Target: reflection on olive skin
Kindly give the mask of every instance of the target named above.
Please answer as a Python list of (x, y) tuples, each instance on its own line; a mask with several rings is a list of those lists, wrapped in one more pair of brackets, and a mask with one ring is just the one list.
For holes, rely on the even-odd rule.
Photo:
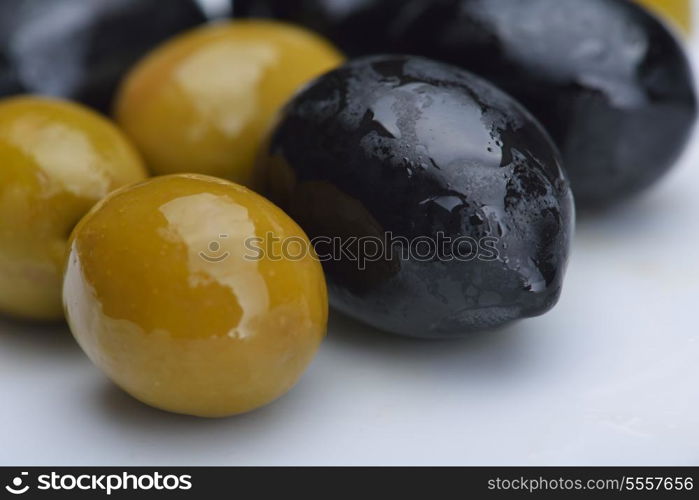
[[(416, 54), (454, 64), (488, 79), (517, 99), (542, 122), (559, 147), (578, 205), (587, 208), (603, 207), (620, 202), (650, 186), (669, 170), (685, 148), (696, 118), (696, 99), (692, 73), (681, 43), (663, 22), (632, 1), (603, 0), (389, 0), (373, 2), (353, 1), (341, 2), (343, 9), (334, 11), (332, 0), (310, 0), (293, 9), (284, 8), (282, 0), (251, 0), (249, 9), (313, 26), (352, 56), (380, 53)], [(371, 17), (375, 21), (361, 29), (347, 30), (360, 17)], [(248, 4), (244, 0), (237, 14), (245, 16)], [(325, 14), (312, 21), (316, 9)]]
[(378, 56), (354, 61), (316, 80), (288, 104), (260, 162), (267, 177), (262, 189), (283, 208), (313, 237), (404, 237), (410, 242), (420, 238), (496, 237), (499, 258), (493, 261), (422, 258), (413, 254), (386, 252), (387, 259), (367, 263), (365, 271), (351, 256), (340, 254), (342, 260), (325, 263), (333, 307), (382, 330), (420, 337), (450, 337), (543, 313), (557, 302), (566, 266), (573, 221), (572, 196), (561, 170), (557, 152), (538, 124), (509, 98), (486, 83), (454, 67), (408, 56)]
[(340, 191), (331, 183), (324, 181), (310, 181), (297, 184), (294, 188), (287, 208), (295, 219), (306, 223), (304, 227), (311, 238), (325, 236), (344, 243), (342, 249), (356, 260), (332, 258), (337, 249), (328, 242), (318, 242), (315, 247), (320, 257), (330, 257), (323, 260), (324, 269), (333, 276), (337, 284), (356, 293), (367, 291), (391, 278), (400, 271), (400, 260), (396, 248), (386, 253), (377, 251), (376, 245), (381, 242), (381, 248), (386, 248), (389, 244), (386, 232), (361, 202)]
[(232, 415), (262, 406), (288, 391), (296, 382), (315, 353), (325, 332), (327, 317), (327, 298), (321, 266), (309, 253), (299, 260), (254, 258), (247, 243), (253, 238), (266, 238), (271, 233), (280, 239), (306, 236), (281, 210), (252, 192), (231, 183), (202, 176), (180, 175), (159, 178), (113, 194), (98, 206), (79, 224), (73, 235), (64, 282), (64, 300), (70, 327), (84, 351), (113, 381), (142, 402), (170, 411), (208, 417)]
[(118, 82), (133, 64), (149, 50), (165, 39), (205, 21), (205, 17), (194, 0), (170, 0), (166, 3), (159, 0), (4, 0), (0, 4), (0, 95), (32, 93), (64, 97), (81, 102), (104, 112), (109, 112)]
[[(353, 199), (329, 182), (313, 180), (299, 183), (293, 170), (282, 156), (264, 154), (271, 145), (267, 143), (261, 151), (256, 172), (259, 177), (256, 184), (258, 190), (265, 193), (288, 211), (298, 221), (303, 221), (304, 229), (312, 240), (324, 268), (340, 285), (358, 293), (369, 290), (400, 272), (400, 259), (396, 248), (391, 248), (384, 229), (359, 200)], [(380, 256), (376, 257), (376, 250), (372, 247), (372, 255), (365, 255), (369, 249), (364, 247), (360, 238), (372, 238), (382, 242)], [(337, 258), (340, 248), (339, 241), (343, 250), (356, 258), (352, 260)], [(364, 265), (358, 266), (360, 260)]]
[(117, 120), (142, 151), (150, 167), (158, 174), (189, 172), (219, 176), (246, 185), (252, 184), (254, 159), (260, 143), (276, 112), (297, 89), (309, 80), (341, 63), (342, 55), (322, 38), (302, 28), (276, 22), (254, 21), (241, 21), (207, 26), (184, 34), (168, 42), (148, 56), (132, 70), (120, 90), (116, 108)]
[(138, 155), (128, 141), (110, 122), (86, 109), (69, 103), (41, 98), (22, 97), (4, 100), (0, 104), (0, 226), (0, 313), (29, 319), (58, 320), (63, 317), (60, 294), (63, 261), (69, 233), (82, 216), (97, 202), (115, 188), (145, 179), (146, 172)]

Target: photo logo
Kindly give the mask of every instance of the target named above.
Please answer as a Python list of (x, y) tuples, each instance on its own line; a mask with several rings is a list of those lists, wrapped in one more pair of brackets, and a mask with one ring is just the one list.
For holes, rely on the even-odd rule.
[(25, 476), (29, 476), (27, 472), (22, 472), (20, 476), (13, 478), (10, 485), (5, 486), (5, 489), (10, 493), (16, 495), (20, 495), (26, 493), (29, 489), (29, 485), (23, 486), (24, 478)]
[(222, 252), (220, 240), (228, 238), (228, 234), (220, 234), (218, 240), (211, 241), (208, 246), (207, 250), (199, 252), (199, 256), (204, 260), (211, 263), (217, 263), (221, 262), (225, 260), (230, 256), (230, 252)]
[(368, 268), (368, 264), (403, 260), (417, 262), (448, 262), (455, 261), (468, 262), (476, 260), (492, 262), (499, 259), (499, 238), (486, 236), (478, 238), (463, 235), (454, 237), (440, 231), (433, 235), (410, 238), (394, 235), (391, 231), (381, 235), (363, 236), (316, 236), (309, 241), (296, 236), (281, 238), (271, 232), (262, 237), (247, 238), (244, 242), (245, 249), (244, 256), (245, 260), (258, 261), (264, 259), (275, 261), (282, 260), (299, 261), (309, 256), (323, 263), (337, 262), (354, 264), (356, 269), (362, 271)]
[[(282, 260), (297, 261), (310, 257), (322, 263), (353, 263), (358, 270), (363, 271), (368, 268), (368, 264), (404, 260), (416, 262), (430, 262), (434, 261), (447, 262), (455, 261), (468, 262), (476, 260), (488, 262), (497, 261), (500, 257), (500, 238), (489, 236), (477, 238), (463, 235), (455, 237), (440, 231), (433, 235), (409, 238), (388, 232), (381, 235), (361, 236), (318, 236), (310, 239), (294, 236), (281, 238), (271, 231), (265, 235), (248, 237), (234, 244), (241, 245), (240, 253), (246, 261), (259, 261), (265, 259), (276, 261)], [(210, 263), (219, 263), (225, 261), (231, 254), (222, 247), (221, 240), (229, 238), (229, 234), (220, 234), (217, 239), (211, 241), (206, 249), (199, 252), (200, 258)]]

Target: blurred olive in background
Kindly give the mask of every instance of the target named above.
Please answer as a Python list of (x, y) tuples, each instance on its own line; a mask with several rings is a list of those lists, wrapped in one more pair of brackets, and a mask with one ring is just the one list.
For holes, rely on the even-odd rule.
[(182, 173), (198, 173), (223, 177), (248, 186), (252, 181), (254, 160), (261, 140), (278, 110), (299, 87), (342, 62), (344, 57), (325, 39), (301, 27), (273, 21), (235, 21), (207, 26), (184, 34), (164, 44), (141, 61), (130, 73), (119, 92), (115, 112), (118, 122), (141, 150), (150, 168), (157, 174)]
[(93, 205), (114, 189), (146, 178), (146, 172), (137, 153), (126, 138), (109, 120), (80, 105), (52, 99), (32, 97), (15, 97), (0, 101), (0, 314), (35, 320), (60, 320), (63, 316), (61, 297), (62, 272), (68, 237), (74, 226)]
[(578, 206), (599, 208), (617, 203), (651, 185), (671, 168), (685, 148), (696, 118), (696, 97), (692, 71), (682, 44), (664, 24), (637, 4), (623, 0), (458, 0), (431, 2), (413, 0), (405, 3), (402, 19), (393, 25), (392, 38), (396, 50), (437, 56), (486, 77), (518, 99), (543, 122), (561, 151)]
[(693, 19), (693, 0), (637, 0), (637, 1), (669, 19), (675, 23), (687, 34), (692, 31)]
[(272, 15), (302, 23), (319, 30), (353, 56), (381, 52), (417, 54), (452, 63), (489, 79), (523, 103), (544, 124), (560, 149), (579, 206), (598, 207), (617, 203), (654, 183), (675, 163), (688, 141), (697, 114), (693, 75), (682, 44), (665, 23), (636, 3), (625, 0), (411, 0), (359, 1), (304, 0), (293, 7), (281, 0), (235, 0), (234, 15)]
[(287, 20), (304, 26), (326, 36), (350, 57), (379, 52), (386, 52), (385, 47), (388, 35), (385, 31), (394, 18), (404, 0), (272, 0), (233, 0), (233, 16), (243, 18), (265, 17)]
[(0, 95), (5, 96), (23, 93), (32, 93), (64, 97), (81, 102), (102, 111), (110, 110), (115, 89), (124, 74), (144, 53), (163, 40), (205, 21), (205, 17), (195, 0), (32, 0), (1, 0), (0, 5)]

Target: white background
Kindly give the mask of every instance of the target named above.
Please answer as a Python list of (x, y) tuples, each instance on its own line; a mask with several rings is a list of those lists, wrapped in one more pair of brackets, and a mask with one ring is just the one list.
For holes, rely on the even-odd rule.
[[(205, 420), (173, 415), (148, 408), (120, 392), (84, 357), (66, 328), (43, 328), (0, 322), (0, 465), (89, 465), (426, 464), (540, 464), (544, 465), (609, 464), (699, 465), (699, 135), (689, 152), (668, 178), (644, 196), (602, 217), (580, 220), (564, 294), (558, 307), (546, 316), (458, 342), (420, 342), (378, 334), (342, 318), (332, 318), (329, 335), (313, 365), (296, 388), (276, 403), (248, 415), (224, 420)], [(693, 49), (699, 61), (699, 42)]]

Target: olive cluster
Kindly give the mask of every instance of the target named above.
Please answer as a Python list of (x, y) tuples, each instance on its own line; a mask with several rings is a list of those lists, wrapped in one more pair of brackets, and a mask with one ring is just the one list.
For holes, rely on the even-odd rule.
[[(146, 404), (178, 413), (212, 417), (248, 412), (283, 395), (297, 382), (315, 354), (327, 329), (328, 305), (376, 329), (421, 338), (453, 338), (548, 312), (560, 298), (574, 229), (575, 209), (600, 211), (646, 190), (671, 168), (685, 147), (698, 112), (694, 82), (678, 27), (689, 33), (689, 0), (651, 2), (667, 20), (628, 0), (236, 0), (230, 5), (233, 18), (209, 23), (200, 1), (112, 0), (3, 0), (0, 13), (0, 314), (27, 320), (66, 320), (83, 351), (120, 387)], [(290, 242), (305, 251), (289, 256)]]

